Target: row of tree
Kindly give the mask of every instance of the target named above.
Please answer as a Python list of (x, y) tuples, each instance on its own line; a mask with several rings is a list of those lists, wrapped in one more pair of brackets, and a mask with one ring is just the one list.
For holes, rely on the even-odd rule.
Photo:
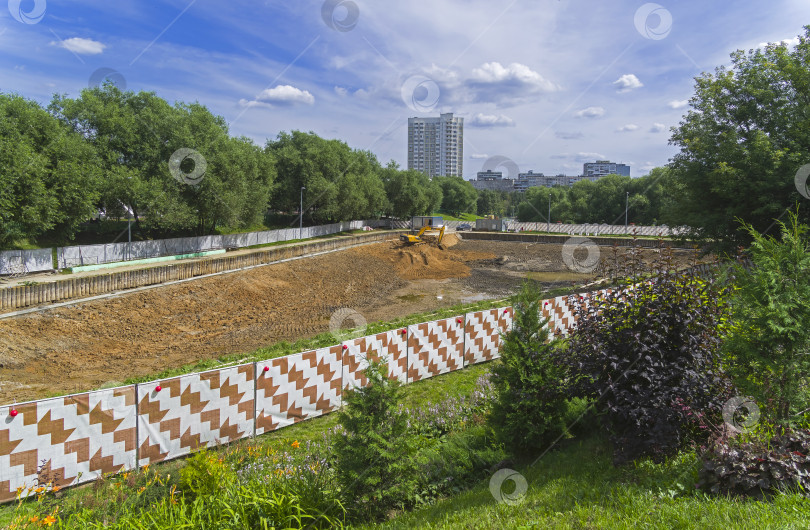
[(297, 214), (303, 186), (305, 218), (310, 224), (392, 216), (404, 218), (430, 213), (444, 207), (459, 213), (473, 210), (477, 194), (470, 184), (453, 177), (430, 179), (421, 172), (402, 170), (393, 162), (383, 167), (370, 151), (354, 150), (342, 141), (322, 139), (313, 133), (287, 132), (259, 147), (249, 138), (230, 136), (226, 121), (198, 103), (177, 103), (172, 105), (152, 92), (125, 92), (110, 84), (83, 91), (77, 99), (56, 95), (46, 108), (14, 94), (0, 94), (0, 247), (46, 235), (56, 241), (69, 241), (84, 222), (95, 216), (99, 210), (112, 217), (132, 216), (137, 230), (146, 230), (154, 234), (211, 233), (219, 229), (245, 229), (260, 226), (268, 210)]

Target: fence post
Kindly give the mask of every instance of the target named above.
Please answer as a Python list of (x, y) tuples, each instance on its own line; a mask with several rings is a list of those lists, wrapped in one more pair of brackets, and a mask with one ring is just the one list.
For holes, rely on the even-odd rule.
[(138, 395), (139, 385), (137, 382), (134, 386), (135, 400), (135, 434), (136, 438), (135, 445), (135, 455), (136, 457), (135, 468), (138, 469), (140, 468), (140, 447), (139, 412), (139, 402)]

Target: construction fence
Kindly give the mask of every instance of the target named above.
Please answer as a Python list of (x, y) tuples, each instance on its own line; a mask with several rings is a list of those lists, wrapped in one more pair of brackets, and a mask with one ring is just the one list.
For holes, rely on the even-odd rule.
[[(115, 473), (187, 455), (196, 450), (262, 434), (333, 411), (341, 406), (344, 390), (367, 385), (363, 372), (370, 359), (386, 359), (389, 377), (408, 384), (499, 357), (501, 334), (512, 328), (512, 307), (502, 307), (419, 324), (346, 341), (337, 345), (284, 357), (127, 386), (0, 407), (0, 503), (31, 494), (28, 487), (38, 487), (46, 475), (54, 486), (64, 487), (92, 481), (104, 474)], [(568, 297), (563, 296), (541, 302), (543, 316), (549, 318), (548, 328), (566, 334), (574, 324), (574, 310)]]
[(348, 221), (332, 224), (300, 228), (294, 228), (225, 235), (218, 235), (108, 244), (61, 247), (57, 248), (57, 260), (59, 268), (108, 263), (168, 256), (193, 254), (213, 250), (232, 248), (241, 248), (300, 239), (307, 239), (362, 228), (366, 223), (362, 221)]

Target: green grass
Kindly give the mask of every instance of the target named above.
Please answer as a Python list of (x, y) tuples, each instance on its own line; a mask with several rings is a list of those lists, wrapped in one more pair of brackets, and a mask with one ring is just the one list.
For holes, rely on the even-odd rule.
[(440, 212), (431, 214), (431, 216), (441, 216), (444, 221), (463, 221), (473, 223), (477, 219), (481, 219), (485, 217), (470, 213), (464, 213), (459, 215), (461, 216), (456, 217), (449, 213), (444, 213)]
[[(627, 468), (613, 467), (610, 445), (602, 436), (594, 435), (589, 438), (570, 440), (544, 455), (536, 465), (519, 465), (515, 467), (525, 478), (529, 488), (519, 504), (498, 503), (490, 492), (488, 479), (474, 488), (423, 509), (401, 515), (385, 524), (364, 526), (360, 528), (442, 528), (503, 528), (618, 529), (665, 528), (769, 529), (808, 528), (810, 524), (810, 500), (797, 495), (780, 495), (769, 501), (738, 500), (693, 493), (696, 458), (693, 453), (684, 453), (669, 462), (659, 465), (646, 461)], [(502, 492), (513, 493), (513, 482), (505, 482)]]

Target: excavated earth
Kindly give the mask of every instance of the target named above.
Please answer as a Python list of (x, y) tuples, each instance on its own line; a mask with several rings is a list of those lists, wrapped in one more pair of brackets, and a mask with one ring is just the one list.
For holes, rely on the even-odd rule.
[[(231, 353), (248, 352), (281, 340), (295, 340), (328, 331), (333, 315), (345, 315), (349, 310), (358, 312), (370, 323), (475, 300), (500, 298), (511, 294), (527, 276), (548, 287), (586, 283), (596, 277), (570, 272), (562, 261), (562, 245), (487, 241), (462, 241), (450, 233), (443, 242), (445, 250), (425, 245), (406, 247), (398, 241), (382, 242), (310, 258), (232, 273), (0, 320), (0, 405), (116, 385), (129, 377), (151, 375), (170, 368)], [(690, 257), (684, 252), (677, 256), (685, 264)]]

